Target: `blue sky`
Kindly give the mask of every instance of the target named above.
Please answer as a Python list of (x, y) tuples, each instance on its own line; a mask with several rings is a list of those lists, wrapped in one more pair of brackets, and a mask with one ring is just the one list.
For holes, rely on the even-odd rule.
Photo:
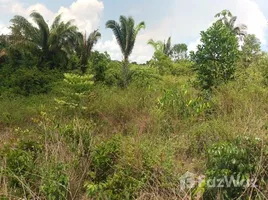
[(50, 23), (58, 13), (62, 13), (64, 20), (75, 19), (80, 30), (89, 32), (95, 29), (100, 29), (102, 34), (102, 38), (95, 48), (100, 51), (106, 51), (111, 54), (113, 59), (121, 59), (121, 54), (117, 44), (110, 30), (105, 29), (105, 22), (110, 19), (118, 20), (120, 15), (129, 15), (133, 16), (136, 22), (145, 21), (146, 25), (146, 29), (139, 34), (133, 54), (131, 58), (133, 61), (144, 62), (152, 57), (153, 49), (145, 43), (150, 39), (163, 40), (172, 35), (172, 43), (187, 43), (192, 51), (199, 42), (200, 31), (208, 28), (214, 21), (214, 15), (224, 9), (229, 9), (234, 15), (238, 16), (238, 23), (245, 23), (248, 27), (248, 32), (255, 34), (262, 42), (263, 49), (267, 49), (268, 41), (268, 28), (267, 24), (268, 18), (268, 0), (26, 0), (0, 0), (0, 33), (8, 33), (9, 20), (15, 15), (20, 15), (28, 17), (32, 10), (38, 10), (45, 18)]

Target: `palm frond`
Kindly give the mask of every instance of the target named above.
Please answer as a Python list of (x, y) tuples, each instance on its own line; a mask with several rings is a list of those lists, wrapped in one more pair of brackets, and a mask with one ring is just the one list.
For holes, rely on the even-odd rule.
[(108, 22), (107, 20), (106, 27), (107, 28), (113, 29), (112, 30), (115, 36), (120, 48), (122, 52), (123, 53), (124, 53), (125, 47), (125, 43), (123, 43), (124, 39), (122, 38), (122, 34), (120, 25), (115, 21), (113, 20), (109, 20)]
[(30, 16), (31, 16), (35, 23), (38, 25), (39, 31), (41, 38), (40, 44), (43, 49), (47, 49), (48, 51), (48, 45), (49, 33), (49, 29), (48, 25), (45, 21), (43, 17), (40, 13), (36, 12), (32, 12)]

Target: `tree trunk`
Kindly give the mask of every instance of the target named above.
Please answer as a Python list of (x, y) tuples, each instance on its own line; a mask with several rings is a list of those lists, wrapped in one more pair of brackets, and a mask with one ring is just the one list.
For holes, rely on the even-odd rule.
[(128, 76), (130, 75), (129, 72), (129, 63), (128, 58), (124, 58), (124, 60), (122, 62), (122, 67), (121, 71), (122, 77), (122, 84), (123, 88), (127, 88), (127, 85), (128, 87), (130, 77)]

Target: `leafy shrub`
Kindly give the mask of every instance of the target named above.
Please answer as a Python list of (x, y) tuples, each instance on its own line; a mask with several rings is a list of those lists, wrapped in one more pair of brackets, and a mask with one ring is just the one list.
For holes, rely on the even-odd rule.
[[(208, 149), (208, 155), (206, 175), (208, 181), (215, 179), (223, 184), (223, 188), (208, 188), (206, 191), (205, 196), (215, 196), (218, 192), (225, 199), (232, 199), (240, 197), (246, 195), (248, 195), (246, 186), (250, 187), (247, 183), (253, 184), (254, 182), (250, 181), (251, 178), (259, 178), (263, 179), (264, 177), (259, 174), (256, 176), (258, 172), (259, 164), (261, 159), (263, 148), (262, 144), (260, 139), (254, 138), (253, 139), (247, 138), (239, 138), (232, 142), (223, 142), (216, 144), (212, 145), (212, 147)], [(263, 180), (257, 180), (257, 184)], [(227, 185), (230, 180), (231, 185), (229, 186)], [(251, 190), (249, 194), (254, 195)], [(242, 186), (237, 184), (242, 183)], [(267, 174), (266, 177), (267, 180)]]
[(78, 154), (78, 156), (88, 156), (92, 147), (92, 127), (91, 123), (84, 124), (81, 128), (80, 123), (81, 123), (76, 117), (73, 121), (67, 124), (60, 127), (60, 131), (66, 140), (67, 143), (72, 151)]
[(197, 77), (200, 85), (203, 89), (210, 89), (228, 81), (233, 79), (236, 68), (235, 64), (238, 59), (238, 41), (236, 37), (229, 28), (220, 21), (216, 21), (206, 32), (201, 32), (201, 40), (202, 44), (198, 45), (196, 53), (191, 52), (191, 59), (195, 62), (194, 69), (197, 73)]
[(121, 66), (120, 62), (112, 61), (111, 61), (107, 67), (107, 70), (105, 72), (105, 84), (111, 86), (116, 86), (120, 85), (121, 79)]
[(105, 80), (105, 74), (111, 60), (111, 59), (108, 53), (107, 52), (103, 53), (101, 53), (97, 51), (96, 51), (92, 53), (90, 57), (90, 65), (91, 63), (90, 69), (90, 73), (94, 75), (94, 80), (97, 82), (104, 82)]
[(138, 67), (133, 67), (131, 70), (131, 74), (132, 84), (140, 88), (141, 87), (146, 87), (151, 86), (155, 83), (161, 81), (161, 80), (160, 76), (156, 73), (155, 69), (146, 67), (142, 68)]
[(263, 82), (267, 87), (268, 85), (268, 54), (266, 53), (265, 53), (260, 57), (259, 62), (259, 64), (258, 62), (259, 67), (264, 79)]
[(173, 68), (172, 69), (171, 74), (175, 76), (181, 76), (181, 75), (185, 76), (189, 76), (193, 74), (193, 70), (192, 69), (193, 63), (191, 61), (185, 60), (181, 60), (177, 61), (177, 62), (173, 64)]
[(42, 146), (38, 143), (34, 141), (23, 140), (13, 146), (15, 147), (8, 146), (1, 152), (1, 156), (6, 160), (5, 171), (5, 176), (9, 179), (8, 184), (9, 182), (9, 188), (13, 191), (18, 195), (22, 195), (26, 190), (29, 195), (29, 189), (24, 188), (35, 188), (35, 184), (38, 179), (38, 171), (36, 167), (37, 159), (39, 154), (42, 150)]
[(22, 95), (27, 96), (35, 94), (47, 93), (48, 92), (52, 89), (52, 82), (58, 80), (59, 76), (60, 76), (57, 71), (52, 71), (46, 70), (42, 71), (36, 68), (21, 68), (10, 74), (5, 74), (4, 72), (3, 76), (6, 76), (0, 81), (3, 82), (3, 87), (14, 93)]
[(42, 169), (42, 174), (41, 172), (42, 177), (41, 181), (40, 190), (45, 195), (46, 199), (51, 200), (65, 200), (67, 196), (69, 179), (68, 176), (65, 171), (66, 167), (64, 164), (60, 163), (53, 163), (49, 165), (45, 165)]
[(165, 54), (160, 51), (156, 51), (154, 54), (153, 58), (151, 62), (151, 65), (157, 69), (159, 71), (160, 75), (170, 74), (172, 71), (173, 67), (173, 63), (171, 59)]
[(92, 164), (94, 171), (95, 175), (94, 176), (94, 180), (98, 182), (105, 181), (109, 175), (113, 174), (114, 166), (119, 156), (120, 150), (120, 139), (115, 137), (105, 142), (103, 142), (97, 146), (97, 148), (93, 151), (92, 156)]
[(184, 89), (168, 89), (170, 90), (165, 90), (163, 96), (158, 100), (158, 104), (161, 109), (170, 115), (174, 116), (179, 118), (192, 117), (198, 116), (204, 114), (210, 108), (210, 104), (206, 100), (202, 98), (202, 96), (191, 98), (188, 93), (188, 90)]
[(64, 82), (65, 84), (63, 89), (62, 92), (65, 96), (61, 99), (56, 99), (57, 103), (65, 107), (73, 109), (78, 108), (86, 108), (81, 104), (83, 103), (83, 99), (89, 94), (91, 86), (92, 86), (94, 82), (92, 81), (93, 75), (83, 75), (83, 76), (75, 74), (68, 73), (64, 73)]

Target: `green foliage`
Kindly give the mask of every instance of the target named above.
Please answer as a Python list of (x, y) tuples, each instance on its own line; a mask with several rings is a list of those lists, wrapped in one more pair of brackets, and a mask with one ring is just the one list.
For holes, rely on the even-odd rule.
[(202, 96), (192, 98), (188, 93), (188, 89), (172, 89), (164, 91), (164, 94), (158, 101), (159, 108), (166, 112), (170, 115), (175, 116), (179, 118), (192, 117), (203, 115), (208, 111), (210, 107), (210, 103), (206, 101), (202, 98)]
[(241, 56), (240, 56), (242, 63), (243, 67), (249, 67), (252, 63), (257, 61), (259, 58), (261, 54), (261, 43), (259, 39), (254, 35), (250, 34), (247, 34), (244, 39), (244, 43), (242, 47)]
[(215, 17), (218, 18), (218, 22), (222, 22), (231, 32), (237, 36), (241, 36), (239, 37), (241, 38), (247, 35), (246, 30), (247, 30), (247, 26), (244, 24), (236, 25), (236, 23), (237, 17), (232, 15), (232, 13), (228, 10), (224, 10), (219, 13), (216, 14)]
[(152, 62), (151, 60), (151, 65), (156, 68), (159, 72), (160, 75), (170, 74), (173, 68), (173, 63), (170, 57), (165, 54), (159, 51), (157, 51), (154, 54)]
[(91, 66), (90, 69), (90, 73), (94, 75), (94, 80), (97, 82), (105, 82), (105, 75), (111, 61), (111, 59), (108, 53), (107, 52), (103, 53), (97, 52), (99, 51), (95, 51), (91, 54), (90, 61)]
[(28, 140), (23, 140), (18, 143), (12, 146), (6, 146), (0, 153), (0, 157), (4, 157), (5, 163), (0, 162), (1, 166), (4, 170), (4, 174), (9, 180), (9, 187), (15, 194), (22, 195), (26, 190), (26, 194), (30, 194), (30, 191), (26, 188), (33, 187), (35, 183), (38, 179), (38, 170), (36, 169), (37, 157), (41, 153), (42, 149), (42, 145), (34, 141)]
[(133, 50), (135, 44), (136, 38), (141, 29), (145, 29), (145, 24), (144, 22), (140, 22), (139, 24), (135, 26), (135, 22), (133, 18), (131, 17), (120, 16), (120, 24), (113, 20), (109, 20), (106, 24), (106, 28), (110, 28), (113, 32), (116, 38), (118, 44), (120, 48), (123, 55), (123, 58), (121, 72), (122, 87), (126, 87), (129, 83), (129, 76), (130, 78), (129, 69), (129, 57), (131, 54)]
[(42, 177), (40, 186), (40, 190), (48, 200), (65, 200), (67, 196), (69, 179), (68, 176), (65, 171), (66, 171), (66, 167), (64, 164), (60, 163), (51, 163), (53, 164), (43, 166), (41, 170), (41, 177)]
[(173, 46), (172, 53), (172, 57), (175, 62), (180, 61), (178, 60), (183, 60), (187, 59), (188, 56), (187, 53), (188, 48), (186, 44), (177, 44)]
[(91, 86), (95, 83), (92, 81), (93, 75), (83, 75), (83, 76), (75, 74), (68, 73), (64, 73), (64, 80), (65, 86), (62, 91), (63, 95), (65, 96), (61, 99), (56, 99), (57, 103), (68, 108), (74, 109), (78, 108), (85, 109), (84, 104), (83, 106), (83, 101), (90, 92)]
[(72, 25), (71, 21), (64, 23), (66, 22), (61, 21), (61, 15), (58, 15), (54, 20), (50, 28), (44, 19), (42, 15), (36, 12), (32, 12), (30, 16), (33, 20), (35, 22), (36, 26), (32, 24), (25, 18), (21, 16), (15, 16), (11, 21), (12, 25), (10, 26), (12, 33), (11, 37), (14, 47), (23, 51), (26, 50), (30, 52), (39, 59), (38, 63), (34, 63), (37, 65), (43, 65), (48, 66), (51, 68), (55, 68), (60, 66), (65, 68), (67, 65), (67, 56), (71, 51), (74, 47), (78, 36), (77, 31), (77, 27)]
[(149, 87), (155, 84), (156, 83), (161, 81), (161, 79), (157, 72), (154, 68), (145, 67), (141, 68), (140, 66), (134, 66), (131, 70), (132, 76), (131, 74), (131, 78), (132, 84), (140, 88), (141, 87)]
[(76, 117), (73, 121), (61, 127), (60, 128), (61, 135), (63, 135), (71, 151), (77, 154), (77, 156), (82, 157), (89, 156), (92, 148), (92, 139), (93, 141), (92, 134), (92, 128), (93, 124), (89, 123), (88, 124), (83, 126), (84, 127), (79, 126), (79, 121)]
[(177, 62), (173, 64), (173, 68), (172, 69), (171, 74), (175, 76), (189, 76), (193, 75), (193, 70), (192, 70), (194, 63), (188, 60), (181, 60), (177, 61)]
[(20, 68), (11, 74), (7, 74), (3, 73), (4, 78), (0, 80), (3, 82), (3, 91), (8, 90), (13, 93), (22, 95), (26, 96), (38, 94), (47, 93), (52, 89), (52, 83), (56, 81), (61, 75), (56, 71), (42, 70), (42, 71), (36, 68)]
[(92, 154), (92, 164), (94, 172), (94, 181), (98, 182), (105, 181), (110, 174), (112, 174), (115, 168), (114, 167), (116, 163), (119, 156), (120, 150), (120, 138), (116, 137), (115, 137), (105, 142), (103, 142), (99, 145), (95, 149)]
[(167, 43), (165, 40), (164, 42), (160, 41), (155, 41), (152, 39), (149, 40), (148, 43), (150, 45), (156, 50), (154, 51), (158, 51), (166, 55), (167, 56), (171, 56), (173, 52), (172, 46), (171, 43), (171, 38), (170, 36), (167, 40)]
[(222, 22), (218, 21), (211, 26), (206, 32), (201, 32), (201, 43), (203, 44), (198, 45), (196, 53), (191, 52), (192, 60), (197, 64), (193, 67), (197, 73), (197, 77), (200, 85), (203, 89), (210, 89), (228, 81), (233, 79), (236, 67), (235, 65), (238, 58), (238, 42), (235, 36)]
[[(252, 138), (244, 137), (238, 138), (232, 142), (223, 142), (216, 144), (212, 145), (212, 147), (208, 149), (208, 157), (207, 164), (206, 177), (207, 181), (214, 179), (221, 180), (225, 188), (208, 188), (205, 195), (211, 196), (209, 195), (215, 196), (219, 192), (218, 189), (221, 189), (221, 194), (222, 198), (227, 199), (235, 199), (242, 196), (248, 194), (246, 189), (247, 183), (254, 184), (251, 179), (256, 178), (256, 173), (258, 173), (258, 165), (262, 158), (261, 158), (263, 149), (261, 141), (259, 138)], [(232, 184), (229, 186), (226, 184)], [(253, 195), (252, 191), (250, 195)], [(243, 185), (238, 185), (241, 183)]]
[(92, 52), (91, 52), (94, 46), (100, 38), (101, 36), (100, 32), (97, 30), (96, 30), (91, 33), (90, 34), (88, 38), (86, 37), (86, 33), (84, 37), (82, 34), (79, 34), (78, 37), (78, 44), (76, 48), (77, 53), (80, 58), (80, 62), (81, 72), (84, 74), (86, 72), (88, 63), (90, 57)]
[(122, 81), (121, 76), (121, 64), (120, 62), (112, 61), (111, 61), (107, 67), (107, 71), (106, 69), (104, 76), (105, 74), (105, 84), (111, 86), (119, 86)]

